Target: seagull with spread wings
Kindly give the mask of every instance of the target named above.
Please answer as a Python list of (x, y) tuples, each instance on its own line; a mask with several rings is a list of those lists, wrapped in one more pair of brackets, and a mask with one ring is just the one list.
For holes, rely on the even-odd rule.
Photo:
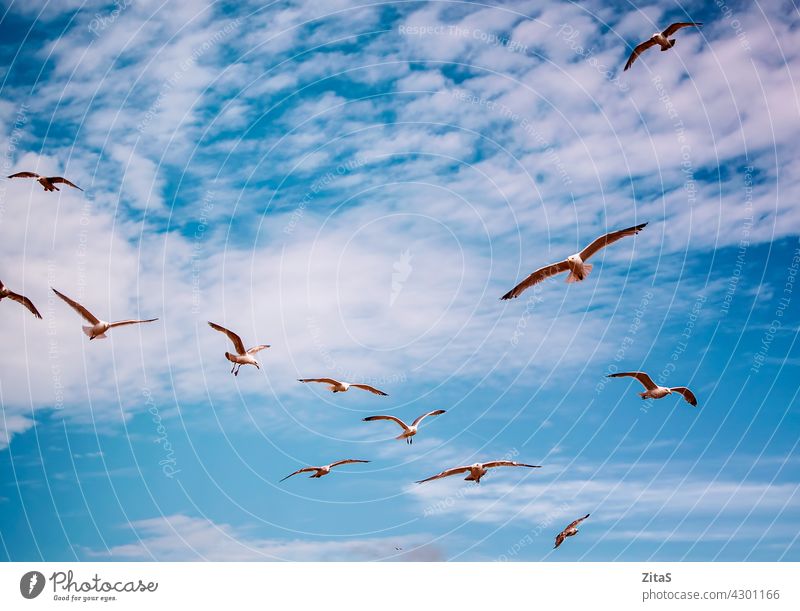
[(564, 260), (541, 268), (535, 271), (500, 299), (506, 300), (518, 297), (527, 289), (534, 285), (539, 283), (548, 278), (563, 272), (569, 272), (566, 282), (571, 283), (584, 280), (589, 274), (593, 268), (592, 264), (585, 263), (589, 258), (605, 247), (625, 237), (637, 235), (648, 223), (644, 223), (635, 226), (609, 233), (596, 239), (581, 251), (568, 257)]
[(693, 406), (697, 406), (697, 399), (690, 389), (686, 387), (665, 387), (655, 384), (648, 374), (636, 371), (638, 372), (623, 372), (611, 374), (607, 376), (612, 378), (621, 377), (632, 377), (638, 380), (645, 388), (645, 392), (638, 393), (644, 399), (660, 399), (673, 393), (678, 393), (682, 395), (687, 402)]
[(339, 381), (331, 378), (311, 378), (309, 379), (298, 379), (299, 382), (306, 383), (322, 383), (328, 385), (330, 391), (334, 393), (341, 392), (345, 392), (351, 387), (365, 390), (374, 394), (382, 396), (388, 396), (388, 394), (372, 386), (365, 384), (359, 384)]
[(322, 466), (313, 466), (302, 468), (292, 473), (280, 480), (281, 482), (297, 474), (308, 472), (314, 472), (309, 478), (320, 478), (330, 473), (332, 468), (345, 464), (360, 463), (369, 463), (370, 461), (366, 460), (350, 459), (346, 459)]
[(675, 44), (677, 40), (668, 38), (679, 30), (688, 27), (700, 27), (704, 24), (700, 22), (676, 22), (667, 27), (664, 31), (653, 34), (651, 38), (635, 47), (625, 65), (624, 70), (628, 70), (641, 53), (656, 45), (660, 46), (662, 52), (671, 49)]
[(473, 481), (478, 484), (481, 478), (487, 473), (488, 469), (498, 467), (516, 467), (541, 468), (541, 466), (514, 462), (509, 460), (500, 460), (483, 463), (475, 463), (471, 465), (458, 467), (446, 470), (438, 474), (422, 480), (417, 481), (416, 483), (422, 483), (450, 476), (464, 473), (468, 473), (464, 481)]
[(571, 523), (562, 531), (556, 536), (554, 549), (558, 548), (563, 542), (567, 537), (575, 536), (579, 532), (577, 527), (579, 524), (590, 516), (590, 514), (586, 514), (585, 516), (576, 520)]
[(5, 298), (12, 300), (25, 306), (36, 318), (41, 319), (41, 315), (30, 299), (22, 295), (16, 293), (10, 290), (0, 281), (0, 301)]
[(225, 357), (234, 364), (231, 371), (236, 377), (242, 365), (253, 365), (260, 370), (260, 365), (253, 355), (260, 351), (270, 347), (270, 345), (258, 345), (249, 349), (245, 349), (242, 339), (235, 333), (215, 323), (208, 322), (209, 326), (213, 329), (225, 334), (232, 342), (236, 351), (236, 355), (225, 351)]
[(55, 184), (65, 184), (78, 190), (83, 191), (82, 189), (70, 181), (63, 177), (57, 176), (48, 177), (32, 172), (22, 171), (8, 176), (9, 179), (18, 178), (35, 178), (39, 184), (43, 186), (44, 190), (49, 192), (61, 190)]
[(127, 320), (112, 322), (106, 322), (99, 319), (83, 306), (60, 292), (53, 288), (52, 291), (64, 301), (85, 320), (91, 324), (87, 326), (82, 326), (83, 332), (88, 336), (90, 340), (106, 338), (105, 333), (115, 327), (153, 322), (158, 320), (157, 318), (142, 320)]
[(389, 415), (379, 415), (362, 418), (365, 422), (369, 421), (386, 420), (392, 421), (398, 424), (403, 429), (403, 433), (394, 439), (405, 439), (408, 444), (413, 444), (413, 436), (417, 434), (420, 423), (427, 417), (440, 415), (446, 413), (446, 410), (439, 409), (424, 414), (415, 419), (410, 426), (397, 417)]

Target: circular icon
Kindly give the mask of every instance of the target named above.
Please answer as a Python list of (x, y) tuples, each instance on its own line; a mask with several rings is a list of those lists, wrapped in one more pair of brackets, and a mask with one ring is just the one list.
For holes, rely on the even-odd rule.
[(20, 581), (20, 591), (23, 597), (27, 599), (34, 599), (43, 591), (45, 584), (45, 577), (41, 572), (35, 571), (29, 571), (23, 575)]

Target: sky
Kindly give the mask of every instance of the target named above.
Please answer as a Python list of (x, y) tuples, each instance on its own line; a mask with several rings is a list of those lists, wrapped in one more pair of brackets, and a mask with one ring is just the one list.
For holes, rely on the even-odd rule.
[[(0, 175), (23, 171), (65, 176), (84, 189), (48, 193), (32, 180), (0, 180), (0, 281), (34, 300), (43, 321), (7, 299), (0, 302), (0, 558), (11, 561), (130, 560), (193, 561), (800, 561), (799, 348), (800, 183), (798, 70), (800, 66), (800, 14), (794, 2), (444, 1), (301, 0), (288, 2), (1, 0), (0, 5)], [(556, 276), (509, 302), (498, 299), (531, 271), (579, 250), (600, 234), (646, 222), (645, 230), (596, 254), (591, 276), (573, 285)], [(105, 340), (87, 341), (77, 315), (48, 289), (60, 289), (106, 320), (159, 317), (156, 323), (114, 329)], [(606, 378), (612, 372), (646, 370), (661, 385), (690, 387), (699, 399), (695, 409), (676, 396), (643, 403), (636, 380)], [(501, 459), (541, 465), (540, 469), (494, 469), (477, 485), (455, 476), (420, 485), (413, 482), (454, 466)], [(246, 345), (270, 344), (253, 366), (231, 376), (227, 339), (207, 326), (210, 320), (239, 332)], [(675, 20), (705, 23), (679, 32), (669, 53), (651, 49), (623, 73), (631, 48)], [(396, 424), (360, 420), (379, 413), (410, 420), (434, 408), (447, 413), (425, 421), (412, 446), (396, 439)], [(296, 379), (327, 376), (376, 385), (388, 398), (354, 390), (337, 394)], [(311, 482), (291, 471), (346, 458), (364, 459)], [(553, 550), (554, 535), (587, 512), (579, 535)]]

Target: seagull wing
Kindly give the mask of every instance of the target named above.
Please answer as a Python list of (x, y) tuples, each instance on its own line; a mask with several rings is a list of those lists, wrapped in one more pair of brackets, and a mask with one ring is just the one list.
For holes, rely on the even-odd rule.
[(98, 318), (97, 318), (83, 306), (55, 289), (52, 289), (55, 293), (57, 295), (69, 305), (82, 317), (88, 322), (92, 323), (94, 325), (100, 322)]
[(382, 396), (388, 396), (388, 394), (372, 386), (365, 384), (350, 384), (351, 387), (357, 388), (368, 391), (374, 394)]
[(466, 472), (470, 470), (470, 466), (463, 466), (446, 470), (438, 474), (422, 480), (417, 481), (416, 483), (422, 483), (446, 477)]
[(153, 319), (139, 320), (132, 320), (134, 319), (113, 322), (109, 324), (109, 328), (137, 324), (153, 322), (158, 320), (158, 317)]
[(581, 251), (579, 255), (584, 262), (598, 251), (607, 246), (625, 237), (635, 235), (645, 227), (649, 223), (644, 223), (639, 225), (612, 232), (596, 239)]
[(624, 67), (624, 71), (628, 70), (633, 64), (639, 55), (651, 47), (657, 44), (653, 39), (649, 39), (649, 40), (642, 43), (637, 46), (633, 51), (629, 57)]
[(48, 177), (48, 180), (52, 183), (62, 183), (82, 191), (84, 190), (82, 189), (70, 181), (63, 177), (56, 176), (52, 177)]
[(520, 467), (537, 468), (541, 468), (541, 466), (514, 462), (515, 461), (503, 460), (495, 461), (483, 463), (484, 468), (503, 467)]
[(42, 317), (38, 310), (31, 301), (31, 300), (26, 297), (13, 292), (9, 291), (7, 297), (12, 300), (25, 306), (36, 318), (41, 319)]
[(578, 519), (569, 524), (565, 530), (566, 531), (576, 528), (579, 524), (590, 516), (590, 514), (587, 514), (581, 518)]
[(689, 388), (685, 387), (674, 387), (669, 389), (680, 394), (684, 397), (687, 402), (693, 406), (697, 406), (697, 400), (695, 396)]
[(643, 372), (622, 372), (618, 373), (611, 374), (607, 377), (617, 378), (615, 377), (632, 377), (636, 379), (648, 390), (652, 390), (658, 387), (657, 386), (650, 377), (649, 375)]
[(500, 298), (506, 300), (518, 297), (523, 292), (530, 287), (554, 275), (569, 270), (569, 263), (565, 260), (541, 268), (533, 272), (525, 279), (517, 285), (510, 291)]
[(427, 417), (440, 415), (446, 413), (446, 410), (438, 409), (440, 410), (435, 410), (422, 415), (417, 418), (413, 421), (412, 426), (417, 426)]
[(36, 173), (32, 172), (22, 171), (24, 172), (18, 172), (7, 177), (9, 178), (38, 178), (41, 176)]
[(242, 355), (247, 354), (241, 339), (238, 335), (227, 329), (217, 324), (213, 323), (209, 321), (208, 323), (211, 328), (227, 335), (227, 336), (232, 342), (237, 353), (237, 354)]
[(247, 350), (247, 354), (255, 354), (262, 350), (269, 348), (270, 348), (270, 345), (258, 345)]
[(280, 480), (280, 482), (281, 482), (295, 475), (306, 472), (310, 472), (314, 471), (315, 472), (321, 470), (317, 467), (307, 467), (298, 470), (288, 475)]
[(676, 22), (667, 27), (662, 33), (662, 35), (668, 38), (680, 29), (687, 27), (700, 27), (703, 25), (702, 22)]
[(564, 532), (563, 531), (556, 536), (554, 549), (558, 548), (563, 542), (566, 538), (566, 536)]
[(329, 467), (332, 468), (340, 465), (356, 463), (369, 463), (369, 460), (349, 459), (344, 459), (346, 460), (341, 460), (330, 464)]
[[(409, 428), (403, 421), (396, 417), (389, 415), (377, 415), (363, 418), (363, 421), (367, 421), (388, 420), (396, 422), (399, 425), (405, 430), (408, 430)], [(416, 425), (417, 420), (414, 424)]]

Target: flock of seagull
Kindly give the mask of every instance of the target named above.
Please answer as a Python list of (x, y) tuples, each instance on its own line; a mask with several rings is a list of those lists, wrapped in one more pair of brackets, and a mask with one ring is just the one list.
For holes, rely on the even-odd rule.
[[(634, 236), (646, 227), (647, 222), (599, 236), (582, 250), (561, 261), (547, 265), (534, 271), (500, 299), (505, 300), (516, 298), (529, 288), (553, 276), (567, 272), (566, 283), (585, 281), (594, 266), (586, 262), (597, 252), (626, 237)], [(98, 318), (84, 306), (52, 287), (53, 292), (87, 322), (82, 329), (90, 340), (106, 338), (109, 331), (117, 327), (156, 322), (158, 318), (142, 319), (128, 319), (109, 323)], [(224, 352), (225, 358), (232, 363), (231, 373), (237, 377), (243, 364), (261, 368), (255, 355), (271, 345), (262, 344), (247, 348), (239, 335), (217, 323), (207, 322), (212, 329), (226, 335), (232, 344), (235, 352)], [(465, 481), (479, 482), (491, 468), (514, 467), (537, 469), (542, 466), (506, 460), (495, 460), (450, 468), (415, 483), (419, 484), (466, 473)], [(610, 374), (611, 378), (630, 377), (639, 381), (646, 390), (639, 395), (644, 399), (661, 399), (675, 393), (680, 394), (691, 406), (697, 406), (697, 399), (690, 389), (682, 386), (669, 388), (657, 385), (645, 372), (634, 371)], [(654, 46), (659, 46), (663, 52), (672, 48), (676, 41), (669, 37), (682, 28), (702, 26), (697, 22), (676, 22), (636, 47), (631, 54), (623, 70), (628, 70), (641, 53)], [(394, 415), (378, 415), (362, 418), (365, 422), (392, 421), (403, 430), (395, 439), (412, 444), (424, 419), (447, 413), (442, 408), (419, 415), (410, 425)], [(367, 384), (346, 382), (327, 377), (298, 379), (302, 383), (324, 383), (332, 393), (346, 392), (352, 387), (380, 396), (388, 396), (386, 392)], [(23, 178), (34, 179), (48, 192), (59, 191), (58, 183), (83, 191), (79, 186), (61, 176), (43, 176), (33, 172), (24, 171), (13, 174), (7, 178)], [(343, 465), (371, 462), (359, 459), (343, 459), (321, 466), (306, 466), (287, 475), (280, 482), (302, 473), (310, 473), (310, 478), (320, 478), (330, 473), (333, 468)], [(39, 320), (42, 316), (30, 299), (9, 289), (0, 281), (0, 301), (7, 298), (24, 306)], [(565, 539), (578, 533), (578, 525), (589, 517), (589, 513), (571, 523), (556, 536), (554, 549), (559, 547)]]

